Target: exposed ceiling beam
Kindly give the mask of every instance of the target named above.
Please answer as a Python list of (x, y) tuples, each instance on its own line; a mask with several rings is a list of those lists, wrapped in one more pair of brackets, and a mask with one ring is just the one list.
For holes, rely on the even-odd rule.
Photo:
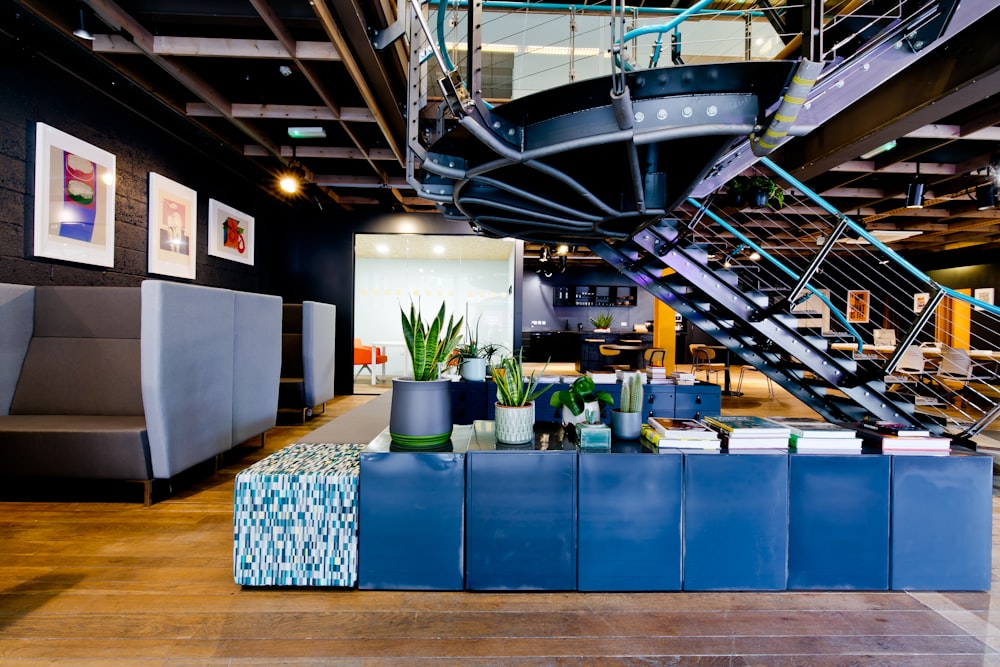
[[(165, 36), (153, 36), (153, 53), (164, 56), (247, 58), (260, 58), (279, 59), (295, 57), (302, 60), (339, 61), (341, 57), (330, 42), (299, 41), (294, 43), (292, 53), (278, 40)], [(95, 34), (92, 47), (94, 52), (117, 54), (143, 54), (142, 50), (132, 42), (122, 36), (113, 34)]]
[(375, 177), (367, 176), (339, 175), (326, 175), (316, 174), (314, 177), (314, 182), (321, 186), (346, 188), (350, 187), (363, 188), (395, 188), (413, 190), (412, 186), (406, 181), (405, 177), (392, 177), (385, 180), (380, 180)]
[(875, 162), (870, 160), (851, 160), (836, 166), (829, 171), (836, 172), (853, 172), (867, 174), (876, 172), (883, 173), (915, 174), (918, 163), (921, 175), (952, 175), (956, 173), (954, 164), (915, 162), (896, 162), (877, 169)]
[[(232, 103), (231, 108), (233, 117), (244, 118), (253, 118), (299, 120), (322, 120), (335, 121), (339, 119), (328, 107), (304, 105), (268, 104), (254, 104)], [(369, 109), (362, 107), (340, 107), (339, 120), (351, 122), (374, 122), (374, 117)], [(188, 103), (185, 108), (188, 115), (194, 117), (209, 117), (221, 115), (212, 106), (202, 103)]]
[[(314, 72), (311, 66), (295, 54), (295, 42), (284, 23), (266, 0), (250, 0), (251, 4), (271, 31), (278, 39), (289, 53), (293, 61), (321, 100), (336, 117), (339, 124), (350, 140), (363, 154), (367, 154), (367, 147), (354, 132), (350, 126), (342, 120), (340, 106), (335, 100), (331, 92), (324, 81)], [(372, 160), (367, 160), (372, 169), (379, 177), (384, 179), (385, 173), (383, 169)]]
[(954, 125), (930, 124), (917, 129), (905, 135), (908, 138), (931, 139), (947, 139), (952, 140), (957, 139), (987, 141), (1000, 141), (1000, 128), (990, 127), (965, 134), (962, 126)]
[[(286, 157), (330, 159), (395, 160), (395, 156), (389, 149), (371, 149), (365, 155), (355, 148), (347, 147), (300, 146), (289, 146), (281, 145), (280, 150), (282, 155)], [(254, 145), (245, 145), (244, 150), (244, 155), (254, 157), (266, 155), (267, 153), (262, 147)]]
[(83, 0), (105, 23), (124, 29), (131, 35), (134, 43), (149, 59), (195, 95), (214, 108), (232, 124), (254, 141), (263, 146), (273, 155), (283, 161), (276, 145), (257, 129), (232, 115), (230, 101), (189, 68), (181, 63), (164, 56), (156, 54), (154, 46), (154, 36), (133, 17), (111, 0)]

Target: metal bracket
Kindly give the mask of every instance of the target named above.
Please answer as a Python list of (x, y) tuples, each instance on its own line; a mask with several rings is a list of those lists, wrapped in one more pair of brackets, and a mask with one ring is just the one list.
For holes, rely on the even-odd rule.
[(372, 30), (373, 37), (372, 44), (376, 50), (381, 51), (392, 44), (404, 34), (406, 29), (404, 19), (400, 18), (386, 28), (381, 30)]

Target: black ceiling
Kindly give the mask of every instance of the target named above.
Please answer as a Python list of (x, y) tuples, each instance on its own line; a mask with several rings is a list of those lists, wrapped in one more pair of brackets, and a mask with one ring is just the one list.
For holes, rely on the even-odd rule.
[[(416, 211), (434, 211), (432, 203), (418, 197), (405, 178), (406, 55), (401, 40), (380, 51), (371, 46), (373, 35), (391, 25), (397, 4), (386, 0), (262, 0), (205, 2), (194, 0), (0, 0), (4, 19), (0, 34), (26, 48), (62, 61), (69, 52), (81, 58), (75, 69), (107, 94), (121, 96), (121, 89), (110, 91), (112, 73), (135, 85), (133, 93), (153, 97), (194, 143), (210, 138), (238, 158), (248, 178), (265, 186), (295, 157), (313, 178), (312, 194), (353, 210), (371, 207)], [(975, 188), (986, 181), (986, 167), (1000, 146), (1000, 43), (994, 31), (1000, 20), (997, 0), (970, 0), (982, 17), (911, 67), (851, 105), (809, 135), (793, 139), (774, 152), (775, 161), (869, 229), (919, 230), (923, 233), (891, 246), (901, 252), (916, 255), (954, 248), (981, 254), (985, 263), (1000, 244), (1000, 211), (980, 211), (974, 199)], [(928, 191), (925, 208), (913, 210), (902, 207), (907, 184), (913, 180), (918, 165)], [(290, 139), (288, 126), (323, 126), (325, 139)], [(97, 38), (89, 43), (71, 35), (79, 27), (81, 8), (86, 26)], [(892, 140), (894, 148), (866, 160), (859, 156)], [(643, 5), (667, 6), (692, 4), (667, 0)]]

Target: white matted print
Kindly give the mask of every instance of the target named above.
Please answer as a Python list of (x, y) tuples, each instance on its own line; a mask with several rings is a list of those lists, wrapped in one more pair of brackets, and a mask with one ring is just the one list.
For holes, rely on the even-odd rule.
[(197, 195), (195, 191), (158, 174), (151, 172), (149, 182), (148, 272), (156, 274), (191, 279), (195, 278), (196, 269), (197, 225)]
[(214, 199), (210, 199), (208, 209), (208, 255), (215, 256), (250, 265), (254, 265), (254, 218)]
[[(995, 288), (976, 288), (974, 291), (974, 298), (982, 302), (992, 305), (994, 304), (994, 296)], [(986, 309), (976, 305), (975, 310), (982, 311)]]
[(914, 300), (913, 309), (914, 313), (919, 313), (923, 311), (930, 299), (930, 293), (914, 293)]
[(35, 195), (33, 256), (109, 267), (114, 267), (114, 226), (116, 159), (114, 155), (43, 123), (36, 123)]

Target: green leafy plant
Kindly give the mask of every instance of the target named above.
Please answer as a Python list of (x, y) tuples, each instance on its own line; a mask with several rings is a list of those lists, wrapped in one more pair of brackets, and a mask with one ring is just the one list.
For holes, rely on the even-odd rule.
[(614, 406), (614, 398), (607, 391), (597, 391), (593, 379), (587, 376), (581, 376), (572, 383), (568, 389), (556, 392), (550, 397), (550, 407), (556, 407), (565, 406), (575, 416), (579, 416), (584, 410), (586, 403), (593, 402), (603, 403)]
[(412, 363), (413, 379), (417, 381), (428, 381), (438, 379), (438, 365), (448, 358), (449, 352), (454, 349), (461, 340), (462, 317), (455, 321), (453, 316), (448, 317), (447, 324), (445, 322), (446, 308), (443, 302), (436, 316), (429, 324), (425, 324), (419, 309), (411, 302), (408, 316), (405, 310), (401, 308), (401, 314), (403, 334)]
[(609, 312), (605, 312), (589, 319), (590, 323), (596, 327), (594, 328), (603, 329), (610, 328), (613, 320), (612, 314)]
[[(493, 379), (497, 387), (497, 403), (502, 406), (513, 407), (523, 406), (537, 398), (545, 389), (537, 389), (538, 379), (533, 371), (529, 377), (525, 380), (522, 357), (523, 350), (519, 350), (516, 356), (511, 355), (503, 357), (498, 365), (493, 367)], [(548, 361), (538, 374), (539, 377), (544, 374)]]
[(620, 412), (633, 413), (640, 412), (644, 395), (642, 380), (639, 372), (626, 374), (622, 381)]
[(759, 175), (750, 177), (742, 176), (734, 177), (727, 185), (727, 191), (732, 194), (736, 205), (755, 205), (755, 193), (759, 192), (764, 195), (765, 204), (776, 210), (784, 207), (784, 192), (772, 179)]

